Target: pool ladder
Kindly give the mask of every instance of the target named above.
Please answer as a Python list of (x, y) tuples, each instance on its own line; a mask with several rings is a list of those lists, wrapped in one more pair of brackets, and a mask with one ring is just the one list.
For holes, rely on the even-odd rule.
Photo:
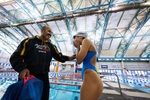
[[(103, 75), (112, 75), (116, 76), (118, 85), (119, 87), (119, 92), (118, 89), (115, 89), (116, 91), (120, 93), (120, 95), (124, 97), (128, 100), (136, 100), (134, 98), (127, 95), (123, 93), (122, 92), (120, 83), (118, 75), (114, 73), (100, 72), (98, 72), (98, 74)], [(103, 82), (112, 88), (113, 90), (114, 88), (113, 87), (105, 82)], [(103, 77), (105, 76), (101, 76), (99, 77)]]

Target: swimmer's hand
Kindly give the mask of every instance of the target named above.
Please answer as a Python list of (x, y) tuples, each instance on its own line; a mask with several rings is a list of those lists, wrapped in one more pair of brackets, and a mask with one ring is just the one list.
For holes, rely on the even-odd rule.
[(77, 49), (80, 48), (80, 43), (77, 41), (73, 41), (73, 44)]

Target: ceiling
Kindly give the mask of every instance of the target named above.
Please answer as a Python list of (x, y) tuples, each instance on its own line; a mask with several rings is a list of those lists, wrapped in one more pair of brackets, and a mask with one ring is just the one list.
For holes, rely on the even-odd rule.
[(36, 35), (40, 35), (40, 30), (42, 26), (47, 25), (51, 27), (53, 31), (53, 36), (51, 37), (52, 43), (56, 45), (60, 51), (66, 54), (72, 54), (76, 52), (76, 51), (72, 44), (73, 39), (72, 36), (80, 31), (84, 31), (88, 33), (88, 38), (94, 42), (97, 48), (97, 57), (99, 61), (103, 60), (104, 61), (109, 60), (107, 61), (114, 60), (139, 60), (150, 61), (150, 0), (0, 0), (0, 48), (9, 53), (7, 54), (12, 54), (19, 44), (24, 38), (31, 37)]

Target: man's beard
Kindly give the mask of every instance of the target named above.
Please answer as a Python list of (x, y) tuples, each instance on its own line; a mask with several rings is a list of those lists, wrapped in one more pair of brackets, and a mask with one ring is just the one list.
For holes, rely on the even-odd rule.
[(49, 40), (51, 36), (49, 35), (45, 35), (44, 38), (45, 40)]

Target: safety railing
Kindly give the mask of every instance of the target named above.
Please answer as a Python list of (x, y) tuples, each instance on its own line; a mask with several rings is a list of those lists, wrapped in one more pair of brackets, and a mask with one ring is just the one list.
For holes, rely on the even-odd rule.
[[(97, 72), (99, 73), (97, 74), (104, 75), (105, 78), (105, 75), (112, 75), (116, 76), (117, 80), (117, 81), (119, 88), (120, 95), (124, 97), (128, 100), (135, 100), (134, 97), (131, 97), (122, 92), (120, 83), (118, 75), (114, 73), (110, 73), (102, 72)], [(111, 85), (107, 84), (109, 86), (113, 88)], [(118, 91), (117, 89), (116, 91)]]
[(112, 75), (116, 76), (119, 88), (120, 95), (122, 95), (121, 87), (118, 75), (117, 75), (113, 73), (100, 72), (98, 72), (98, 74), (103, 75)]

